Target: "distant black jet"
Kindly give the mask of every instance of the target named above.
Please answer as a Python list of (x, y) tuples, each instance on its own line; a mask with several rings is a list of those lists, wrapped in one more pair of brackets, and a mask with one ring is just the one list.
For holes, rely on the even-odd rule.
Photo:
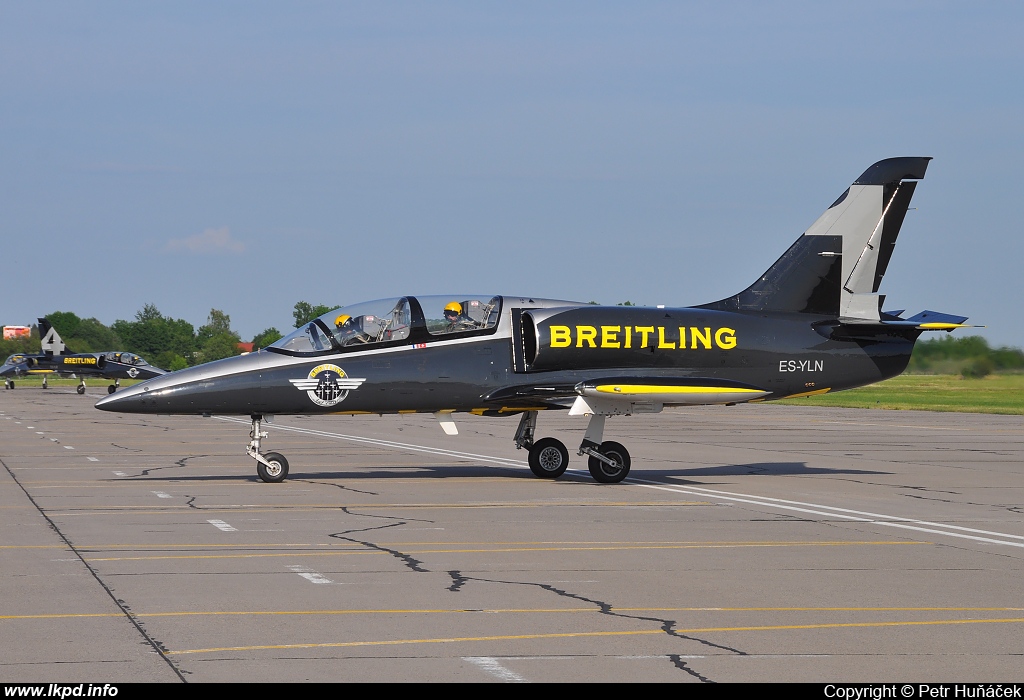
[(0, 374), (4, 379), (6, 389), (14, 389), (16, 377), (30, 375), (42, 375), (44, 388), (48, 388), (48, 377), (53, 374), (63, 377), (75, 376), (81, 379), (76, 392), (84, 395), (87, 377), (113, 379), (115, 383), (108, 386), (108, 393), (113, 394), (119, 386), (120, 379), (149, 379), (166, 374), (166, 370), (149, 365), (144, 359), (134, 353), (117, 351), (90, 353), (67, 353), (65, 344), (46, 318), (39, 318), (38, 323), (41, 336), (41, 352), (37, 354), (17, 354), (9, 356), (0, 368)]
[(553, 438), (535, 439), (538, 411), (567, 408), (570, 415), (591, 416), (578, 453), (587, 456), (591, 476), (603, 483), (619, 483), (628, 473), (631, 459), (624, 445), (602, 440), (606, 416), (659, 412), (666, 406), (752, 402), (823, 393), (865, 385), (900, 374), (908, 364), (915, 341), (923, 331), (962, 328), (965, 317), (925, 311), (904, 320), (902, 311), (882, 312), (883, 296), (877, 293), (918, 180), (923, 179), (930, 158), (906, 157), (883, 160), (869, 167), (761, 277), (739, 294), (713, 303), (684, 308), (607, 307), (526, 297), (460, 295), (393, 298), (343, 307), (322, 316), (261, 351), (187, 369), (131, 387), (96, 404), (101, 410), (156, 414), (240, 414), (252, 417), (249, 450), (262, 480), (277, 483), (288, 475), (288, 461), (276, 452), (261, 453), (261, 420), (273, 414), (361, 414), (434, 413), (447, 434), (458, 433), (450, 414), (521, 415), (514, 445), (529, 448), (529, 464), (536, 477), (558, 478), (570, 460), (564, 444)]

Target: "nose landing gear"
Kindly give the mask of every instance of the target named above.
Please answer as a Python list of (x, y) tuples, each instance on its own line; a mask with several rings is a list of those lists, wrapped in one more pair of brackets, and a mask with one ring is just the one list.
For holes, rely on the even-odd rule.
[(251, 439), (246, 451), (248, 455), (257, 461), (257, 474), (262, 481), (269, 483), (279, 483), (287, 477), (289, 469), (288, 463), (284, 456), (279, 453), (273, 452), (261, 453), (261, 439), (268, 437), (267, 433), (261, 430), (263, 416), (255, 414), (251, 416), (252, 426), (250, 433)]

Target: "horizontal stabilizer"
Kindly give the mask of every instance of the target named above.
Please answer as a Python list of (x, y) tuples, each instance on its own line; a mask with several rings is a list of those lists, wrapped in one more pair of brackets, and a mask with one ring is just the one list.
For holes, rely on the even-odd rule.
[(854, 319), (842, 319), (838, 327), (832, 326), (831, 337), (850, 339), (855, 338), (868, 339), (876, 335), (890, 334), (896, 331), (950, 331), (958, 328), (971, 327), (978, 327), (965, 324), (967, 317), (925, 310), (907, 319), (898, 318), (898, 313), (883, 313), (883, 320), (873, 321)]

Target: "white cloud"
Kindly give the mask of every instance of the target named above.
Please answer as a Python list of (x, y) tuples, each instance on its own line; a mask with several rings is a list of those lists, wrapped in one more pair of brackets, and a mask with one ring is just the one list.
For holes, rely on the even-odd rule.
[(210, 253), (242, 253), (246, 247), (244, 243), (232, 238), (229, 226), (220, 228), (209, 228), (198, 234), (181, 239), (171, 239), (165, 246), (165, 251), (177, 252), (182, 251), (201, 254)]

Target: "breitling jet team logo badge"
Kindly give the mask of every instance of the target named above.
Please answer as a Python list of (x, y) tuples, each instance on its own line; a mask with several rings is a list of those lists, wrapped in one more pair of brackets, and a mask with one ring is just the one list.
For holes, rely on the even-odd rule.
[(321, 364), (311, 370), (307, 378), (288, 380), (298, 389), (306, 392), (311, 401), (320, 406), (327, 407), (335, 405), (344, 400), (352, 390), (356, 389), (366, 380), (362, 378), (350, 378), (339, 366), (332, 364)]

